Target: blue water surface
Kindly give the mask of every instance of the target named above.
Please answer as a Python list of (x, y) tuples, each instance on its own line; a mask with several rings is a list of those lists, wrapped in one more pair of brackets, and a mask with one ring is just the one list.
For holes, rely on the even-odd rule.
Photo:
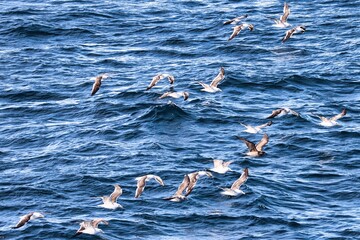
[[(360, 239), (360, 161), (360, 118), (360, 64), (359, 1), (288, 1), (291, 10), (288, 28), (277, 28), (269, 18), (280, 18), (284, 2), (272, 0), (236, 1), (212, 0), (208, 1), (184, 0), (136, 1), (96, 0), (13, 0), (0, 2), (0, 217), (0, 237), (4, 239), (69, 239), (75, 234), (81, 221), (97, 218), (105, 218), (110, 225), (98, 225), (105, 232), (97, 236), (78, 236), (81, 239)], [(175, 203), (162, 199), (173, 195), (186, 173), (212, 168), (212, 159), (231, 160), (233, 172), (201, 178), (185, 202)], [(259, 125), (266, 122), (273, 109), (288, 107), (300, 113), (299, 117), (287, 115), (273, 119), (273, 124), (258, 134), (248, 134), (240, 123)], [(257, 143), (265, 131), (269, 136), (269, 142), (264, 149), (266, 154), (259, 158), (246, 157), (247, 147), (235, 137), (241, 136)], [(231, 186), (245, 167), (249, 168), (250, 178), (241, 188), (246, 194), (233, 198), (220, 195), (221, 188)], [(125, 209), (110, 210), (98, 207), (101, 196), (110, 194), (118, 183), (124, 191), (118, 201)], [(135, 199), (136, 177), (151, 173), (161, 176), (165, 183), (164, 187), (149, 181), (141, 198)], [(254, 31), (245, 30), (228, 42), (233, 26), (222, 24), (227, 20), (248, 13), (244, 22), (254, 24)], [(221, 67), (225, 67), (225, 79), (219, 86), (223, 91), (214, 94), (202, 92), (199, 80), (209, 84)], [(348, 112), (335, 127), (322, 127), (316, 115), (332, 117), (345, 108)], [(42, 212), (46, 217), (32, 221), (20, 229), (12, 229), (21, 216), (32, 211)], [(165, 78), (149, 91), (144, 90), (157, 73), (170, 73), (176, 77), (172, 88)], [(158, 99), (165, 91), (189, 91), (190, 99)], [(295, 35), (282, 45), (281, 40), (288, 29), (303, 24), (307, 32)], [(96, 75), (107, 73), (112, 77), (105, 79), (96, 95), (89, 96)]]

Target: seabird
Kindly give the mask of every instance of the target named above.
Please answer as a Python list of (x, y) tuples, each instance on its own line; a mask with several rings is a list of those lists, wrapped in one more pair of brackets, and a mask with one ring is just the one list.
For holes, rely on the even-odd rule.
[(238, 25), (233, 28), (233, 32), (229, 38), (228, 41), (229, 41), (236, 37), (241, 31), (246, 29), (247, 28), (251, 31), (253, 31), (254, 27), (252, 24), (243, 23), (243, 24)]
[(14, 229), (19, 228), (23, 226), (29, 222), (31, 220), (39, 218), (44, 218), (44, 215), (40, 214), (42, 213), (36, 212), (31, 212), (21, 217), (20, 218), (19, 222), (15, 225), (17, 226), (11, 227)]
[(274, 110), (273, 110), (271, 115), (265, 118), (269, 119), (270, 118), (274, 118), (278, 116), (282, 116), (287, 114), (290, 113), (293, 115), (298, 116), (296, 117), (300, 116), (300, 114), (293, 110), (289, 108), (282, 108)]
[(243, 172), (239, 178), (232, 184), (231, 188), (223, 188), (223, 192), (221, 192), (221, 194), (229, 196), (236, 196), (240, 194), (246, 194), (241, 190), (240, 189), (241, 185), (245, 183), (247, 180), (249, 175), (248, 168), (245, 168)]
[(140, 176), (142, 177), (138, 177), (134, 180), (137, 180), (137, 187), (135, 195), (135, 198), (141, 197), (140, 196), (144, 190), (146, 183), (146, 181), (149, 181), (151, 179), (155, 179), (160, 185), (164, 186), (164, 183), (162, 179), (158, 176), (149, 174), (150, 175)]
[(247, 139), (237, 136), (237, 138), (245, 143), (249, 150), (249, 151), (245, 154), (249, 156), (256, 157), (264, 155), (266, 153), (263, 151), (263, 147), (268, 143), (269, 139), (268, 135), (266, 134), (265, 133), (263, 137), (260, 141), (260, 142), (255, 145), (253, 142), (247, 140)]
[(166, 77), (167, 77), (171, 85), (172, 84), (175, 82), (175, 79), (173, 75), (168, 74), (164, 73), (165, 74), (158, 74), (155, 76), (153, 78), (151, 82), (147, 88), (145, 89), (147, 90), (151, 89), (153, 87), (162, 79)]
[(213, 93), (220, 91), (221, 91), (221, 89), (217, 87), (221, 80), (222, 81), (224, 79), (225, 75), (225, 71), (223, 67), (221, 67), (220, 70), (219, 74), (214, 78), (210, 85), (206, 84), (202, 82), (199, 82), (200, 85), (202, 85), (203, 89), (200, 90), (203, 91)]
[(232, 171), (229, 166), (233, 161), (230, 161), (226, 162), (222, 160), (214, 159), (213, 161), (214, 167), (208, 170), (218, 173), (223, 174), (227, 172), (228, 171)]
[(162, 99), (168, 97), (178, 98), (183, 97), (184, 99), (184, 101), (188, 99), (189, 95), (189, 93), (187, 92), (167, 92), (165, 93), (161, 96), (158, 98)]
[(90, 234), (92, 235), (100, 233), (105, 233), (100, 229), (98, 227), (99, 223), (103, 223), (107, 225), (108, 225), (108, 222), (102, 219), (93, 219), (95, 220), (88, 221), (84, 221), (80, 223), (80, 227), (77, 231), (75, 235), (75, 236), (79, 235), (83, 233), (86, 234)]
[(122, 191), (121, 187), (117, 184), (114, 185), (115, 188), (113, 192), (110, 196), (105, 196), (99, 197), (102, 199), (103, 203), (104, 204), (98, 205), (98, 206), (109, 209), (123, 208), (119, 203), (118, 205), (117, 200), (120, 195), (121, 197)]
[(236, 24), (242, 20), (243, 19), (247, 18), (249, 16), (246, 14), (241, 16), (240, 16), (224, 22), (223, 24), (225, 25), (232, 24)]
[(102, 80), (103, 80), (109, 77), (107, 74), (103, 74), (98, 76), (95, 78), (95, 81), (92, 88), (91, 96), (95, 95), (95, 94), (99, 89), (101, 85)]
[[(200, 176), (204, 176), (207, 175), (208, 177), (212, 177), (212, 175), (210, 172), (206, 171), (199, 171), (192, 173), (183, 175), (185, 176), (182, 182), (174, 195), (170, 197), (164, 198), (165, 200), (169, 200), (174, 202), (178, 202), (186, 200), (188, 195), (191, 193), (195, 186)], [(183, 193), (186, 189), (185, 196)]]
[(343, 109), (342, 112), (330, 118), (328, 118), (321, 116), (315, 115), (321, 119), (321, 121), (320, 125), (324, 126), (329, 127), (337, 125), (339, 125), (340, 124), (336, 121), (346, 115), (347, 112), (346, 109)]
[(213, 177), (211, 173), (207, 171), (199, 171), (192, 173), (188, 174), (189, 180), (190, 181), (188, 186), (186, 192), (185, 196), (187, 197), (192, 191), (194, 188), (196, 184), (198, 179), (202, 176), (204, 176)]
[(190, 182), (190, 178), (189, 177), (186, 173), (182, 182), (179, 186), (177, 190), (174, 195), (170, 197), (164, 198), (165, 200), (169, 200), (174, 202), (178, 202), (183, 201), (187, 199), (185, 195), (183, 195), (184, 190), (187, 188)]
[(272, 121), (270, 121), (266, 123), (258, 126), (252, 127), (254, 126), (248, 125), (241, 123), (239, 123), (247, 129), (243, 131), (255, 134), (259, 132), (260, 130), (261, 132), (261, 129), (265, 127), (270, 126), (272, 125)]
[(282, 43), (283, 43), (289, 39), (291, 37), (292, 37), (293, 34), (298, 33), (304, 33), (306, 29), (304, 26), (298, 26), (296, 27), (291, 29), (287, 31), (286, 32), (284, 38), (283, 36)]
[(287, 3), (286, 2), (284, 3), (283, 14), (280, 18), (281, 19), (273, 19), (273, 18), (271, 19), (275, 22), (275, 26), (284, 28), (290, 26), (290, 25), (287, 21), (287, 19), (290, 13), (290, 9)]

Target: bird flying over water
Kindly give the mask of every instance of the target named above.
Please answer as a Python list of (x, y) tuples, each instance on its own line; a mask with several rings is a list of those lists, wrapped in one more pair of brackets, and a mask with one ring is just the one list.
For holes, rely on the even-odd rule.
[(134, 180), (137, 180), (137, 187), (135, 195), (135, 198), (141, 197), (140, 196), (144, 190), (147, 181), (151, 180), (149, 179), (154, 179), (162, 186), (164, 186), (164, 183), (162, 179), (158, 176), (149, 174), (150, 175), (140, 176), (142, 177), (138, 177)]
[(287, 21), (287, 19), (290, 13), (290, 9), (287, 3), (285, 1), (283, 9), (283, 15), (279, 18), (281, 19), (270, 18), (275, 22), (275, 26), (283, 28), (290, 26), (290, 25)]
[(238, 25), (233, 28), (233, 32), (229, 38), (228, 41), (229, 41), (236, 37), (241, 31), (246, 29), (247, 28), (251, 31), (253, 31), (254, 27), (252, 24), (243, 23), (243, 24)]
[(247, 18), (249, 16), (246, 14), (241, 16), (240, 16), (224, 22), (223, 24), (225, 25), (232, 24), (236, 24), (242, 20), (243, 19)]
[(218, 173), (223, 174), (227, 172), (228, 171), (232, 171), (229, 166), (233, 161), (230, 161), (226, 162), (222, 160), (214, 159), (213, 161), (214, 167), (208, 170)]
[(184, 99), (184, 101), (188, 99), (189, 95), (189, 93), (187, 92), (167, 92), (165, 93), (161, 96), (158, 98), (162, 99), (167, 97), (178, 98), (183, 97)]
[(275, 118), (275, 117), (279, 116), (279, 117), (287, 114), (290, 113), (293, 115), (297, 116), (297, 117), (301, 115), (297, 112), (289, 108), (278, 108), (280, 109), (273, 110), (271, 116), (270, 114), (267, 118), (266, 116), (267, 119), (271, 118)]
[(296, 27), (291, 29), (287, 31), (286, 31), (285, 35), (282, 40), (282, 43), (286, 42), (290, 37), (293, 37), (291, 36), (297, 33), (304, 33), (306, 29), (304, 26), (298, 26)]
[(95, 94), (100, 88), (102, 81), (103, 80), (109, 77), (107, 74), (101, 74), (103, 75), (98, 75), (95, 79), (95, 81), (92, 88), (91, 95), (91, 96), (95, 95)]
[(115, 188), (113, 192), (110, 196), (105, 196), (99, 197), (102, 199), (103, 203), (104, 204), (98, 205), (98, 206), (109, 209), (123, 208), (119, 203), (118, 205), (117, 200), (120, 195), (121, 197), (122, 191), (121, 187), (117, 184), (115, 184), (114, 187)]
[(336, 121), (346, 115), (347, 112), (346, 109), (343, 109), (342, 112), (330, 118), (327, 118), (322, 116), (314, 115), (320, 118), (321, 120), (321, 121), (320, 125), (324, 126), (329, 127), (337, 125), (339, 125), (340, 124)]
[(151, 89), (153, 87), (162, 79), (166, 77), (167, 77), (171, 85), (172, 84), (176, 81), (175, 80), (174, 76), (166, 73), (163, 74), (158, 74), (152, 78), (152, 80), (148, 87), (145, 89), (147, 90)]
[(245, 168), (243, 172), (239, 178), (232, 184), (231, 188), (223, 188), (223, 192), (220, 193), (223, 195), (232, 196), (236, 196), (240, 194), (245, 194), (240, 188), (247, 180), (249, 175), (248, 168)]
[(241, 123), (239, 123), (247, 129), (243, 131), (255, 134), (261, 131), (263, 127), (264, 128), (268, 126), (271, 126), (273, 122), (271, 121), (270, 121), (266, 123), (258, 126), (253, 127), (253, 126)]
[(264, 155), (266, 153), (263, 151), (263, 147), (268, 143), (269, 139), (268, 135), (266, 134), (264, 134), (262, 140), (261, 138), (260, 142), (255, 145), (254, 143), (244, 138), (237, 136), (237, 138), (245, 143), (249, 151), (246, 154), (246, 155), (254, 157), (256, 157)]
[(221, 91), (221, 89), (217, 87), (220, 82), (224, 79), (225, 75), (225, 71), (223, 67), (221, 67), (220, 70), (219, 74), (213, 79), (210, 85), (206, 84), (202, 82), (199, 82), (200, 85), (202, 85), (203, 89), (200, 90), (203, 91), (213, 93), (220, 91)]
[(95, 219), (90, 221), (84, 221), (80, 223), (80, 227), (77, 231), (75, 235), (76, 236), (77, 236), (83, 233), (86, 234), (94, 235), (100, 233), (105, 233), (100, 229), (98, 227), (99, 223), (103, 223), (107, 225), (108, 225), (108, 222), (100, 218), (99, 219)]
[(19, 228), (23, 226), (29, 222), (30, 221), (34, 219), (40, 218), (44, 218), (44, 215), (38, 212), (31, 212), (21, 217), (20, 218), (19, 222), (15, 225), (17, 226), (11, 227), (15, 229), (18, 228)]

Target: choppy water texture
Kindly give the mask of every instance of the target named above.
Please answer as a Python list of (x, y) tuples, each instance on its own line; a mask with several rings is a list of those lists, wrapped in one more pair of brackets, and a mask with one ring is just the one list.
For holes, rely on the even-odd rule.
[[(360, 239), (359, 114), (360, 41), (359, 34), (359, 1), (289, 1), (291, 12), (288, 21), (293, 27), (302, 23), (308, 30), (281, 44), (285, 29), (275, 28), (268, 18), (282, 15), (283, 2), (270, 0), (242, 1), (93, 1), (44, 0), (40, 1), (1, 1), (0, 6), (0, 73), (1, 83), (0, 106), (0, 186), (1, 202), (0, 237), (7, 239), (67, 239), (73, 236), (82, 220), (102, 217), (109, 221), (109, 225), (100, 225), (105, 233), (94, 238), (101, 239)], [(263, 124), (272, 110), (280, 107), (289, 107), (301, 113), (300, 118), (289, 115), (274, 119), (274, 124), (265, 130), (271, 138), (265, 149), (266, 155), (260, 158), (245, 157), (246, 146), (234, 136), (242, 136), (256, 142), (263, 136), (246, 133), (240, 122), (255, 125)], [(213, 159), (233, 160), (232, 169), (237, 171), (200, 180), (186, 202), (176, 203), (162, 200), (175, 192), (185, 173), (211, 168)], [(163, 72), (172, 73), (176, 79), (173, 90), (190, 92), (190, 100), (157, 98), (170, 88), (166, 78), (150, 91), (144, 91), (154, 75)], [(250, 177), (242, 189), (246, 194), (235, 198), (220, 196), (221, 187), (229, 187), (245, 167), (249, 167)], [(119, 201), (125, 210), (107, 210), (96, 206), (102, 202), (96, 197), (109, 194), (113, 191), (113, 184), (120, 184), (124, 191)], [(245, 30), (231, 41), (226, 41), (232, 32), (231, 26), (223, 26), (223, 21), (247, 13), (247, 22), (255, 25), (254, 32)], [(149, 173), (157, 174), (163, 178), (166, 186), (162, 187), (150, 181), (140, 199), (134, 199), (136, 184), (134, 178)], [(203, 93), (198, 81), (211, 82), (222, 65), (227, 75), (219, 87), (224, 91), (215, 94)], [(349, 113), (339, 121), (342, 125), (329, 128), (320, 126), (315, 114), (329, 116), (339, 113), (345, 107)], [(47, 218), (34, 221), (17, 230), (10, 229), (18, 222), (18, 217), (31, 211), (42, 211)], [(113, 76), (104, 81), (98, 93), (90, 98), (94, 76), (105, 72)]]

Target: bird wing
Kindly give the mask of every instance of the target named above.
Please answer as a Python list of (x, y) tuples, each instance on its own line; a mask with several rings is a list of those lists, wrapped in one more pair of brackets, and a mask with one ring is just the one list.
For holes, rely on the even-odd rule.
[(212, 87), (217, 87), (217, 86), (221, 80), (223, 80), (225, 75), (225, 71), (223, 67), (221, 67), (220, 70), (219, 74), (214, 78), (210, 85)]
[(246, 18), (249, 16), (246, 14), (241, 16), (240, 16), (224, 22), (223, 24), (226, 25), (228, 24), (232, 24), (234, 22), (238, 22), (242, 19)]
[(164, 182), (163, 181), (160, 177), (155, 175), (154, 178), (160, 185), (164, 186)]
[(146, 184), (146, 180), (147, 176), (142, 176), (144, 177), (139, 178), (137, 182), (137, 187), (135, 195), (135, 198), (137, 198), (141, 195), (144, 190)]
[(29, 213), (21, 217), (19, 221), (15, 227), (12, 228), (19, 228), (25, 225), (30, 219), (33, 214), (34, 213)]
[(226, 161), (228, 162), (223, 162), (223, 164), (221, 164), (225, 167), (227, 167), (234, 161)]
[(213, 160), (214, 166), (214, 168), (222, 167), (223, 163), (223, 160), (219, 160), (215, 159)]
[(165, 93), (159, 97), (161, 99), (167, 97), (171, 94), (171, 92), (167, 92)]
[(98, 91), (101, 85), (102, 76), (97, 76), (93, 85), (91, 95), (92, 96)]
[(346, 109), (343, 109), (342, 112), (336, 115), (331, 118), (330, 117), (330, 121), (335, 121), (341, 118), (346, 115)]
[(114, 203), (117, 201), (118, 197), (122, 194), (122, 190), (120, 186), (116, 184), (117, 185), (114, 185), (115, 188), (113, 192), (109, 197), (111, 202)]
[(260, 129), (271, 125), (273, 123), (271, 121), (266, 123), (255, 127), (256, 128)]
[(229, 38), (228, 41), (232, 40), (234, 38), (239, 34), (242, 29), (243, 24), (236, 26), (233, 28), (233, 32)]
[(100, 219), (95, 219), (91, 221), (91, 225), (95, 228), (98, 228), (99, 223), (103, 223), (107, 225), (108, 225), (108, 222), (103, 219), (99, 218)]
[(283, 43), (289, 39), (293, 34), (295, 32), (295, 28), (291, 29), (287, 31), (286, 31), (285, 35), (282, 40), (282, 44)]
[(263, 137), (260, 141), (256, 146), (256, 150), (258, 151), (262, 151), (263, 147), (268, 143), (269, 139), (267, 134), (265, 133)]
[(277, 110), (273, 110), (271, 115), (265, 118), (269, 119), (267, 118), (273, 118), (280, 114), (283, 109), (275, 109)]
[(154, 76), (151, 82), (147, 88), (146, 90), (149, 90), (150, 89), (158, 83), (162, 78), (162, 74), (157, 74), (159, 75)]
[(199, 173), (197, 172), (192, 173), (188, 174), (190, 181), (188, 186), (187, 189), (185, 196), (188, 196), (192, 191), (196, 185), (198, 178)]
[(176, 195), (182, 195), (183, 191), (187, 188), (190, 182), (189, 176), (187, 175), (188, 174), (184, 175), (184, 178), (182, 182), (179, 186), (175, 194)]
[(286, 2), (284, 3), (283, 14), (280, 19), (282, 22), (286, 22), (288, 17), (290, 13), (290, 9), (287, 3)]
[(253, 151), (257, 151), (257, 149), (254, 143), (250, 141), (247, 140), (247, 139), (237, 136), (237, 138), (245, 143), (248, 148), (250, 152)]
[(234, 190), (235, 190), (239, 189), (241, 185), (247, 181), (249, 173), (248, 175), (248, 168), (245, 168), (243, 172), (239, 178), (232, 184), (231, 189)]

